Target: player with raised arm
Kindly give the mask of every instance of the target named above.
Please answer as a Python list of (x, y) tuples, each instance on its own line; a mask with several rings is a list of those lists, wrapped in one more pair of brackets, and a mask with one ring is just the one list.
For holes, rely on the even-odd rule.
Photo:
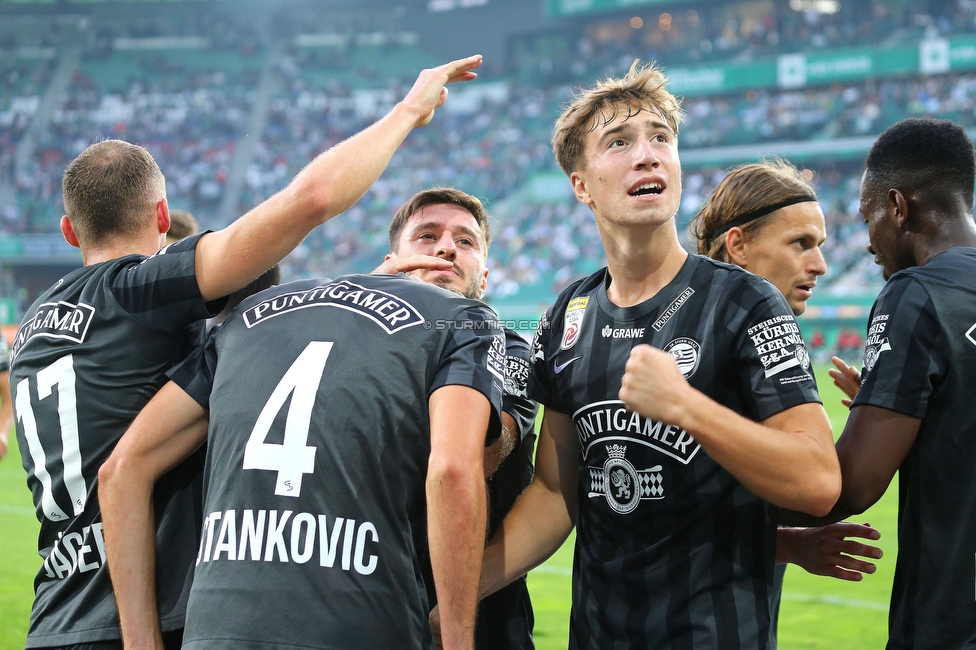
[(446, 648), (472, 648), (478, 577), (484, 540), (486, 507), (482, 457), (487, 434), (497, 438), (505, 362), (504, 338), (500, 329), (463, 327), (464, 322), (492, 323), (497, 317), (483, 304), (402, 276), (350, 275), (333, 280), (304, 280), (275, 287), (246, 299), (189, 359), (171, 372), (173, 380), (146, 406), (99, 473), (108, 556), (119, 605), (126, 647), (157, 647), (160, 639), (153, 595), (153, 482), (207, 440), (203, 533), (188, 606), (183, 648), (425, 648), (430, 644), (425, 589), (419, 573), (419, 551), (428, 536), (436, 591), (444, 612)]
[[(478, 55), (423, 72), (405, 98), (375, 124), (317, 157), (284, 189), (221, 231), (193, 236), (159, 250), (170, 224), (163, 174), (143, 148), (112, 139), (92, 145), (67, 167), (63, 183), (66, 212), (60, 223), (66, 241), (80, 248), (85, 267), (65, 276), (39, 298), (29, 310), (14, 340), (11, 376), (18, 440), (41, 527), (37, 548), (44, 561), (35, 581), (35, 597), (26, 647), (62, 647), (99, 642), (119, 647), (119, 620), (105, 564), (101, 517), (95, 491), (97, 471), (135, 416), (165, 381), (165, 372), (185, 355), (187, 325), (219, 310), (219, 304), (208, 304), (247, 284), (295, 248), (311, 229), (351, 206), (372, 184), (411, 129), (425, 125), (446, 98), (445, 83), (473, 78), (481, 59)], [(199, 459), (192, 458), (161, 480), (154, 494), (160, 544), (158, 605), (168, 644), (178, 645), (199, 531)]]
[[(971, 648), (976, 644), (976, 574), (972, 558), (976, 557), (976, 406), (971, 396), (976, 375), (976, 235), (973, 213), (973, 190), (976, 179), (976, 151), (964, 128), (944, 119), (909, 118), (886, 129), (869, 151), (860, 189), (860, 211), (868, 225), (871, 252), (888, 280), (871, 310), (861, 383), (853, 398), (850, 416), (837, 444), (844, 484), (839, 501), (824, 522), (863, 512), (884, 494), (897, 470), (899, 477), (898, 553), (889, 612), (889, 649), (948, 650)], [(818, 521), (793, 512), (793, 521), (810, 524)]]
[[(416, 193), (397, 212), (390, 225), (390, 252), (376, 272), (388, 273), (405, 272), (422, 281), (441, 286), (473, 300), (484, 297), (488, 275), (486, 264), (491, 240), (488, 216), (480, 199), (453, 188), (433, 188)], [(493, 534), (518, 497), (530, 482), (533, 474), (532, 455), (535, 440), (534, 423), (538, 405), (526, 396), (530, 360), (528, 342), (514, 330), (505, 327), (506, 352), (502, 431), (497, 441), (485, 449), (485, 475), (488, 482), (489, 535)], [(534, 618), (526, 580), (523, 576), (480, 602), (476, 630), (476, 647), (483, 650), (530, 649), (534, 647), (532, 635)], [(432, 585), (428, 584), (428, 591), (433, 600)]]
[[(553, 141), (557, 159), (570, 178), (577, 198), (593, 210), (609, 266), (567, 288), (545, 315), (533, 344), (529, 395), (545, 405), (534, 479), (486, 548), (481, 593), (489, 593), (542, 562), (559, 547), (575, 524), (577, 529), (570, 645), (573, 649), (621, 645), (662, 648), (765, 648), (768, 639), (769, 603), (775, 548), (775, 504), (822, 514), (830, 510), (839, 490), (839, 471), (827, 417), (820, 403), (794, 317), (782, 294), (764, 280), (740, 269), (686, 253), (679, 244), (674, 220), (681, 198), (681, 174), (677, 145), (680, 108), (657, 67), (636, 63), (623, 79), (607, 79), (583, 93), (559, 116)], [(636, 389), (624, 376), (625, 367), (643, 372)], [(664, 400), (640, 392), (646, 386), (668, 395)]]

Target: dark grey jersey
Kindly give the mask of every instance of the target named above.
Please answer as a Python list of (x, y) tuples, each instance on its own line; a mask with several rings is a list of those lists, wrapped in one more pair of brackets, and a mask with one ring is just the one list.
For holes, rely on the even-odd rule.
[(445, 385), (469, 386), (485, 394), (493, 405), (493, 436), (497, 435), (505, 367), (505, 341), (494, 314), (482, 304), (404, 277), (351, 275), (332, 280), (307, 280), (272, 288), (245, 301), (209, 339), (205, 348), (172, 373), (173, 379), (210, 410), (203, 532), (187, 614), (184, 647), (418, 648), (430, 646), (426, 595), (417, 551), (426, 538), (425, 479), (430, 446), (427, 401), (432, 392)]
[(872, 309), (864, 356), (863, 381), (852, 407), (872, 405), (922, 419), (917, 438), (899, 470), (898, 553), (890, 608), (888, 649), (947, 650), (976, 647), (976, 464), (976, 403), (973, 393), (976, 382), (976, 249), (960, 247), (941, 253), (924, 265), (893, 274)]
[(755, 496), (706, 454), (690, 433), (670, 423), (653, 421), (626, 410), (617, 396), (627, 359), (633, 346), (644, 342), (671, 353), (689, 383), (716, 401), (757, 422), (790, 407), (819, 400), (808, 357), (792, 312), (780, 292), (765, 280), (738, 268), (691, 254), (674, 280), (649, 300), (627, 309), (612, 304), (607, 296), (608, 275), (606, 268), (566, 289), (544, 316), (533, 345), (529, 394), (550, 409), (572, 416), (580, 446), (577, 534), (570, 641), (571, 648), (637, 647), (663, 649), (766, 648), (769, 622), (768, 592), (772, 579), (775, 542), (775, 508)]
[[(134, 255), (77, 269), (42, 295), (29, 310), (15, 337), (10, 380), (14, 402), (18, 442), (41, 525), (38, 546), (44, 561), (35, 581), (35, 597), (26, 647), (40, 647), (119, 639), (118, 616), (106, 567), (96, 483), (98, 470), (136, 415), (166, 380), (165, 372), (184, 357), (188, 344), (183, 333), (188, 324), (209, 315), (194, 276), (196, 235), (147, 258)], [(198, 530), (200, 459), (192, 459), (163, 478), (155, 493), (159, 545), (158, 566), (158, 602), (164, 630), (181, 628)]]

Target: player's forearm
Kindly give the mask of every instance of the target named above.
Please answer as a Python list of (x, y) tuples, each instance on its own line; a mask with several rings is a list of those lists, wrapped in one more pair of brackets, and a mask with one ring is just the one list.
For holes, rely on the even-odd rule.
[(501, 432), (498, 439), (491, 445), (485, 448), (484, 455), (484, 474), (486, 478), (490, 478), (515, 448), (518, 437), (518, 428), (513, 417), (503, 411)]
[(427, 483), (428, 513), (428, 533), (431, 562), (441, 616), (441, 631), (444, 648), (473, 648), (478, 581), (484, 544), (487, 506), (484, 482), (479, 467), (460, 467), (456, 464), (444, 463), (429, 467)]
[(99, 500), (103, 519), (105, 543), (110, 575), (118, 607), (125, 648), (163, 649), (155, 595), (155, 532), (152, 499), (152, 478), (139, 466), (107, 461), (99, 473)]
[[(826, 515), (837, 501), (841, 487), (840, 468), (833, 445), (828, 421), (819, 404), (803, 405), (788, 410), (800, 409), (804, 417), (781, 422), (774, 417), (761, 424), (752, 421), (721, 405), (689, 386), (686, 402), (681, 405), (681, 414), (674, 423), (688, 431), (702, 446), (712, 458), (726, 469), (754, 494), (776, 505), (818, 516)], [(775, 421), (779, 426), (768, 426)]]
[(536, 479), (523, 493), (488, 544), (485, 550), (478, 597), (483, 598), (497, 591), (541, 564), (560, 548), (574, 527), (575, 514), (570, 512), (561, 494), (552, 492)]
[(391, 112), (368, 128), (322, 153), (300, 172), (286, 188), (254, 209), (223, 231), (203, 237), (198, 245), (196, 269), (199, 286), (205, 300), (216, 299), (239, 289), (289, 254), (312, 230), (353, 205), (379, 177), (404, 139), (411, 131), (416, 120), (416, 114), (398, 104)]

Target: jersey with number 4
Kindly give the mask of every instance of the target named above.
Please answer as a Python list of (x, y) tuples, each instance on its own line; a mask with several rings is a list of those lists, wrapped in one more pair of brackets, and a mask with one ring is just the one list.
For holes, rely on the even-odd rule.
[(892, 274), (872, 309), (864, 355), (863, 381), (852, 406), (871, 405), (921, 419), (915, 442), (899, 468), (898, 551), (889, 614), (889, 650), (950, 650), (976, 647), (976, 394), (976, 248), (955, 247), (932, 258), (927, 264)]
[[(139, 411), (166, 380), (165, 372), (184, 357), (189, 344), (183, 333), (188, 324), (209, 315), (196, 281), (194, 267), (196, 236), (171, 245), (150, 258), (135, 255), (87, 266), (70, 273), (40, 297), (28, 311), (15, 337), (10, 377), (19, 446), (40, 524), (38, 547), (44, 561), (35, 581), (35, 596), (27, 642), (28, 648), (120, 639), (118, 615), (107, 570), (96, 482), (99, 469)], [(182, 627), (198, 531), (201, 459), (194, 457), (162, 478), (154, 493), (158, 529), (157, 598), (164, 631)]]
[(819, 399), (797, 323), (783, 296), (766, 280), (729, 265), (691, 254), (676, 277), (652, 298), (630, 308), (615, 306), (607, 296), (609, 277), (606, 268), (567, 288), (544, 316), (533, 344), (530, 395), (550, 409), (571, 416), (580, 445), (577, 532), (570, 648), (638, 647), (701, 650), (766, 648), (769, 623), (768, 592), (771, 586), (775, 544), (775, 508), (752, 494), (705, 452), (690, 433), (671, 423), (651, 420), (626, 410), (618, 395), (625, 366), (634, 345), (646, 343), (670, 353), (690, 384), (716, 401), (753, 420), (761, 421), (785, 409)]
[(211, 413), (205, 479), (204, 525), (184, 634), (184, 648), (418, 648), (430, 646), (426, 596), (418, 552), (426, 537), (425, 478), (430, 449), (427, 398), (442, 385), (468, 386), (484, 394), (493, 405), (493, 430), (498, 428), (505, 371), (505, 339), (494, 314), (483, 304), (401, 276), (346, 276), (333, 280), (307, 280), (274, 287), (244, 301), (199, 351), (170, 376)]

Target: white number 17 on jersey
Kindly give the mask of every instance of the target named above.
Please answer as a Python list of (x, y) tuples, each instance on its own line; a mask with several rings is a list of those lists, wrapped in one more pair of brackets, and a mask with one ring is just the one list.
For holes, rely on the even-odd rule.
[[(315, 447), (307, 445), (312, 409), (326, 363), (333, 346), (333, 342), (312, 341), (303, 351), (284, 374), (261, 411), (246, 444), (243, 459), (243, 470), (252, 469), (277, 471), (275, 494), (279, 496), (298, 497), (301, 491), (303, 476), (314, 472)], [(287, 400), (290, 394), (292, 398), (287, 413), (283, 442), (279, 444), (265, 442), (275, 419)]]

